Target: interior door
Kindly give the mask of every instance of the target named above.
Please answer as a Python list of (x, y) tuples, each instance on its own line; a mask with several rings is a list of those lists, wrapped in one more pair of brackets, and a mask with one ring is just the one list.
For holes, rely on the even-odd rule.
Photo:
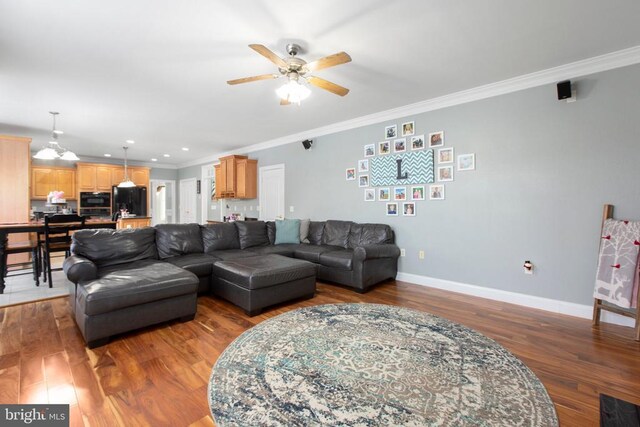
[(180, 180), (179, 202), (180, 218), (181, 223), (197, 223), (197, 218), (196, 181), (195, 177), (188, 179)]
[(266, 221), (272, 221), (276, 219), (283, 219), (285, 214), (285, 195), (284, 191), (285, 179), (285, 175), (284, 164), (272, 166), (260, 167), (260, 174), (259, 199), (260, 207), (260, 219)]

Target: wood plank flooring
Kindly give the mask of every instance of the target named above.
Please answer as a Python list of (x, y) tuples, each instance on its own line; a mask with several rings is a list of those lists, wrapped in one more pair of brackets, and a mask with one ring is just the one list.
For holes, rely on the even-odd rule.
[(633, 329), (604, 324), (600, 331), (591, 330), (590, 321), (399, 282), (389, 282), (363, 295), (341, 287), (319, 283), (317, 296), (311, 300), (281, 306), (249, 319), (238, 307), (209, 296), (199, 297), (196, 319), (185, 323), (172, 322), (119, 336), (106, 346), (91, 350), (86, 348), (72, 317), (66, 297), (0, 309), (0, 403), (67, 403), (71, 405), (71, 426), (213, 426), (206, 394), (211, 368), (225, 347), (245, 330), (268, 318), (296, 308), (319, 304), (347, 302), (366, 302), (398, 305), (424, 311), (464, 324), (492, 338), (507, 348), (529, 366), (543, 382), (555, 404), (562, 426), (598, 426), (598, 396), (600, 392), (640, 405), (640, 344), (632, 339)]

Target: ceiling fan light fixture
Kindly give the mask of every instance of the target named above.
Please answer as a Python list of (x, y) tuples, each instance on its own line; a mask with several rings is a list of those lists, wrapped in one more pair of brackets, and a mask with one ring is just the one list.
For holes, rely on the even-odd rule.
[(309, 97), (311, 91), (305, 86), (299, 83), (297, 80), (291, 79), (291, 80), (276, 90), (277, 95), (282, 99), (287, 101), (291, 103), (295, 103), (300, 104), (301, 101)]

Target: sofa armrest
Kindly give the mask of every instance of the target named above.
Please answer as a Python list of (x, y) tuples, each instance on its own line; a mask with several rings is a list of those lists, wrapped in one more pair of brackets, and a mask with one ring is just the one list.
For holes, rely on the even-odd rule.
[(354, 259), (359, 260), (373, 259), (382, 258), (398, 258), (400, 255), (400, 250), (397, 245), (393, 244), (375, 244), (373, 245), (367, 245), (359, 246), (354, 248)]
[(77, 255), (73, 255), (67, 258), (66, 258), (63, 264), (63, 270), (69, 280), (77, 285), (81, 281), (87, 281), (96, 279), (98, 277), (96, 264), (87, 258)]

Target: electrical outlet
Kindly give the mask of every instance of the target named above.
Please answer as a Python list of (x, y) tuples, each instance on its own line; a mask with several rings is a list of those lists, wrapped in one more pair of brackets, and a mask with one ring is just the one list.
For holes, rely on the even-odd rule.
[(419, 259), (423, 259), (425, 258), (425, 254), (424, 250), (420, 250), (418, 256), (419, 254)]
[(289, 208), (289, 212), (294, 212), (294, 206), (290, 206)]
[(211, 210), (216, 210), (217, 208), (217, 206), (215, 205), (211, 205)]
[(405, 256), (405, 250), (406, 249), (402, 248), (400, 250), (400, 256), (403, 257)]

